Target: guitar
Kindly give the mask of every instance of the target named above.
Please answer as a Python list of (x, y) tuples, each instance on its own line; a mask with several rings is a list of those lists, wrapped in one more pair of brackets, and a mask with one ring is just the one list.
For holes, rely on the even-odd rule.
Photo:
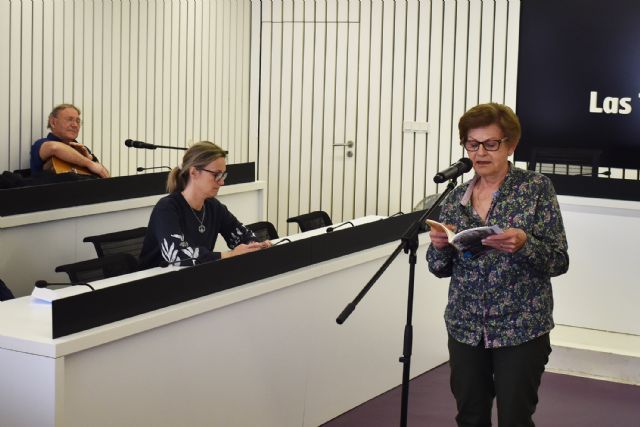
[(84, 167), (73, 165), (63, 160), (56, 157), (53, 157), (44, 163), (43, 169), (52, 172), (56, 174), (71, 173), (83, 175), (97, 176)]

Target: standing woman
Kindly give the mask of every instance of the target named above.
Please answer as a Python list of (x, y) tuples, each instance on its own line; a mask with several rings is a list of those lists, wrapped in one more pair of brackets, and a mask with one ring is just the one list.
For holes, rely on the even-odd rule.
[(475, 172), (474, 178), (456, 188), (448, 197), (442, 207), (439, 221), (457, 230), (496, 224), (505, 232), (485, 238), (483, 244), (495, 249), (475, 258), (468, 258), (449, 245), (445, 232), (430, 231), (431, 243), (427, 252), (428, 269), (438, 277), (451, 277), (445, 319), (447, 330), (451, 372), (450, 385), (457, 404), (457, 426), (490, 426), (493, 398), (497, 400), (499, 426), (535, 426), (532, 419), (538, 400), (538, 387), (551, 350), (549, 332), (554, 326), (552, 317), (553, 301), (550, 278), (565, 273), (569, 264), (566, 239), (561, 214), (554, 189), (549, 179), (542, 174), (514, 167), (507, 158), (514, 153), (521, 134), (519, 119), (508, 106), (492, 103), (479, 105), (466, 112), (459, 121), (461, 143), (467, 151)]
[[(161, 265), (162, 261), (176, 265), (194, 265), (198, 262), (212, 261), (255, 251), (270, 246), (269, 242), (255, 243), (256, 236), (241, 224), (227, 208), (215, 198), (227, 175), (226, 168), (226, 153), (217, 145), (207, 141), (203, 141), (194, 144), (185, 152), (181, 167), (174, 168), (169, 174), (167, 182), (168, 195), (159, 200), (152, 212), (140, 257), (140, 267), (144, 269)], [(218, 233), (222, 235), (231, 250), (227, 252), (213, 252)]]

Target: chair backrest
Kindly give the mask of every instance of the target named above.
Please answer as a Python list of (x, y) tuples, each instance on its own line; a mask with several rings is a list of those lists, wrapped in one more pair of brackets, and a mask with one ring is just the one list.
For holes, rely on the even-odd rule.
[(17, 174), (24, 178), (27, 178), (31, 176), (31, 169), (29, 168), (25, 168), (27, 169), (18, 169), (13, 171), (14, 174)]
[(261, 242), (265, 241), (279, 238), (278, 234), (274, 226), (271, 222), (265, 221), (262, 221), (249, 224), (245, 224), (245, 227), (250, 230), (256, 235), (257, 241)]
[(118, 253), (84, 261), (63, 265), (56, 267), (55, 271), (67, 273), (71, 282), (88, 282), (129, 273), (136, 271), (138, 263), (133, 255), (126, 253)]
[[(439, 193), (435, 193), (425, 197), (419, 202), (414, 206), (413, 211), (418, 211), (431, 209), (441, 194)], [(441, 205), (437, 205), (433, 210), (427, 218), (438, 221), (441, 210)]]
[(5, 284), (1, 279), (0, 281), (0, 301), (4, 301), (7, 300), (15, 298), (11, 291)]
[(590, 168), (590, 174), (595, 177), (598, 177), (598, 172), (602, 150), (594, 149), (589, 149), (545, 147), (538, 147), (531, 150), (530, 157), (527, 166), (527, 170), (537, 170), (539, 164), (544, 163), (553, 165), (554, 173), (567, 174), (569, 173), (555, 172), (556, 168), (560, 170), (564, 169), (569, 170), (569, 166), (572, 165), (580, 167), (579, 174), (582, 174), (582, 167)]
[(332, 225), (332, 221), (328, 214), (324, 211), (314, 211), (308, 213), (289, 218), (287, 220), (288, 223), (297, 223), (299, 226), (302, 232), (319, 228), (327, 226)]
[(98, 257), (100, 258), (104, 256), (119, 253), (127, 253), (132, 255), (137, 259), (141, 251), (144, 239), (147, 231), (147, 226), (137, 228), (99, 235), (85, 237), (82, 241), (93, 243)]

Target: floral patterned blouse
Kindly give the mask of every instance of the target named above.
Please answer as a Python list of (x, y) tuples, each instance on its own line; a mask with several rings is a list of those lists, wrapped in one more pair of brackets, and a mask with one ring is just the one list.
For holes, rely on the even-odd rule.
[(164, 263), (174, 265), (189, 266), (204, 262), (217, 260), (221, 258), (221, 253), (212, 251), (220, 233), (231, 250), (240, 244), (256, 241), (256, 236), (239, 222), (233, 214), (228, 211), (227, 207), (216, 199), (212, 198), (205, 200), (202, 211), (193, 211), (180, 192), (174, 192), (160, 199), (152, 211), (140, 256), (140, 268), (144, 269), (159, 266)]
[(552, 317), (553, 299), (550, 278), (564, 273), (568, 270), (569, 260), (565, 233), (560, 210), (552, 183), (546, 176), (535, 172), (516, 168), (509, 164), (509, 171), (499, 190), (493, 194), (493, 199), (485, 223), (471, 206), (471, 194), (478, 176), (454, 189), (443, 203), (439, 222), (455, 225), (458, 231), (485, 225), (499, 225), (502, 229), (519, 228), (527, 232), (527, 241), (520, 250), (512, 254), (492, 250), (474, 258), (465, 257), (451, 246), (441, 251), (430, 245), (427, 252), (428, 269), (438, 277), (451, 277), (445, 319), (448, 332), (456, 341), (475, 346), (483, 340), (485, 348), (493, 348), (516, 345), (529, 341), (550, 331), (554, 325)]

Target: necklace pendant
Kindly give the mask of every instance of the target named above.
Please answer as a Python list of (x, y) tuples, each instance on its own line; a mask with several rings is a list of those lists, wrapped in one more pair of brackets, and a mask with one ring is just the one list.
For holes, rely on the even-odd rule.
[(205, 226), (201, 224), (198, 228), (198, 231), (202, 234), (204, 234), (206, 230), (206, 227)]

